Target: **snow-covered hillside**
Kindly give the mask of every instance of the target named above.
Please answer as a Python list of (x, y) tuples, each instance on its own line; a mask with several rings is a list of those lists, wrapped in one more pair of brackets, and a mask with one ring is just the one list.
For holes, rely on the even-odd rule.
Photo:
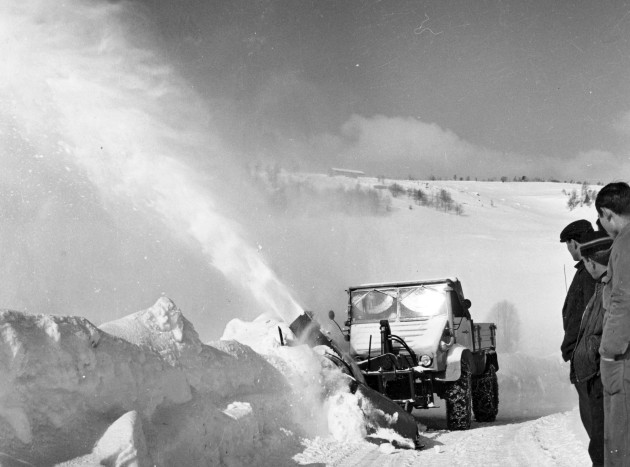
[[(344, 314), (347, 297), (344, 291), (348, 286), (386, 281), (408, 280), (456, 276), (461, 280), (465, 294), (472, 302), (471, 312), (476, 320), (483, 320), (498, 302), (506, 300), (515, 306), (521, 321), (522, 351), (546, 356), (557, 354), (562, 338), (561, 310), (567, 286), (573, 276), (574, 264), (564, 245), (559, 242), (559, 232), (570, 222), (584, 217), (594, 223), (597, 217), (594, 207), (582, 207), (569, 211), (566, 206), (567, 197), (564, 193), (581, 187), (575, 184), (543, 182), (505, 182), (380, 180), (367, 178), (330, 177), (324, 174), (290, 174), (285, 177), (325, 190), (341, 185), (351, 190), (358, 185), (367, 188), (399, 184), (405, 189), (420, 189), (429, 194), (444, 190), (464, 209), (461, 215), (418, 205), (406, 195), (391, 199), (391, 211), (383, 215), (349, 214), (331, 209), (325, 214), (300, 214), (299, 207), (292, 207), (289, 216), (276, 215), (272, 226), (253, 223), (254, 234), (274, 269), (296, 295), (303, 306), (320, 314), (323, 322), (328, 309)], [(389, 190), (381, 190), (384, 196), (389, 196)], [(301, 211), (309, 212), (306, 205)]]

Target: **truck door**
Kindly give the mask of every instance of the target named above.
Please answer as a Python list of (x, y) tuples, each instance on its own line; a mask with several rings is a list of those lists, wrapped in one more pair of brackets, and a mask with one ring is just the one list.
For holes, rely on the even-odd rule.
[(455, 291), (451, 291), (450, 294), (451, 309), (453, 314), (453, 326), (455, 333), (455, 342), (472, 350), (474, 350), (472, 328), (472, 320), (470, 319), (470, 315), (468, 311), (462, 304), (458, 295)]

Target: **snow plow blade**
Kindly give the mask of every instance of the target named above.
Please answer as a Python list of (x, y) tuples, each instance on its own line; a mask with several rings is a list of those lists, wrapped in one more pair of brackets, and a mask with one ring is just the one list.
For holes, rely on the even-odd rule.
[(348, 377), (351, 392), (358, 396), (360, 407), (366, 418), (369, 426), (375, 430), (379, 428), (391, 429), (403, 437), (413, 440), (415, 447), (419, 448), (419, 439), (418, 424), (413, 416), (392, 400), (367, 386), (364, 378), (359, 368), (349, 355), (342, 351), (334, 341), (322, 333), (318, 324), (309, 314), (305, 313), (292, 322), (289, 326), (293, 333), (303, 342), (312, 347), (320, 345), (325, 345), (332, 349), (339, 357), (329, 358), (339, 366), (343, 366), (353, 375)]
[(414, 416), (407, 412), (395, 402), (364, 384), (356, 382), (356, 387), (351, 387), (352, 392), (357, 394), (359, 397), (361, 408), (370, 425), (376, 427), (387, 428), (391, 429), (405, 438), (413, 440), (417, 447), (419, 433), (418, 432), (418, 425)]

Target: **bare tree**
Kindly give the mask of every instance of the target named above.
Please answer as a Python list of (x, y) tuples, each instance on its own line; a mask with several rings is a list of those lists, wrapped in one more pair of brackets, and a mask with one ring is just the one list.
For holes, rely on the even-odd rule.
[(490, 311), (489, 320), (497, 325), (497, 350), (501, 352), (514, 352), (518, 350), (520, 338), (520, 319), (515, 305), (505, 299), (495, 304)]

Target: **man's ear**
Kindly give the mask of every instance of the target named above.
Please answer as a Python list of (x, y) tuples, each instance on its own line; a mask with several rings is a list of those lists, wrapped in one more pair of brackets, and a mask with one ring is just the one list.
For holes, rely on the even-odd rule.
[(590, 274), (595, 268), (595, 263), (591, 260), (588, 258), (584, 258), (583, 256), (582, 260), (585, 267)]
[(602, 217), (606, 219), (609, 223), (614, 213), (608, 208), (604, 207), (601, 208), (602, 213)]

